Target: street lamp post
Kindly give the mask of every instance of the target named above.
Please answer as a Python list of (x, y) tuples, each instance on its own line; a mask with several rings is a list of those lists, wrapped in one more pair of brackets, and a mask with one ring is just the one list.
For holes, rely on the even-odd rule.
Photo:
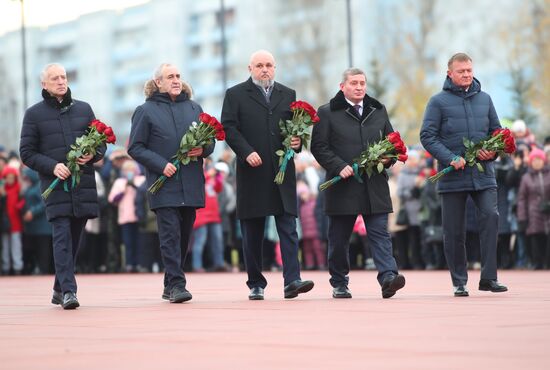
[(27, 109), (27, 93), (28, 87), (27, 74), (27, 70), (26, 39), (25, 15), (24, 8), (24, 0), (19, 0), (21, 7), (21, 48), (22, 64), (23, 86), (23, 110)]
[(347, 33), (348, 55), (348, 67), (352, 68), (353, 64), (353, 60), (352, 41), (352, 25), (351, 4), (351, 0), (346, 0), (347, 29)]
[(225, 7), (224, 0), (220, 0), (220, 20), (221, 42), (220, 40), (221, 45), (222, 69), (222, 75), (223, 91), (227, 90), (227, 48), (225, 28), (225, 18), (226, 12)]

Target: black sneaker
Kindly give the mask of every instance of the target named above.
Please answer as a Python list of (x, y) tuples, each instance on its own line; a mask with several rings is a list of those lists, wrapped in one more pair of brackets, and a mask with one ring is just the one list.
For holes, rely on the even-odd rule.
[(170, 303), (180, 303), (191, 300), (192, 296), (190, 292), (183, 287), (177, 286), (176, 286), (170, 291), (170, 295), (169, 299)]

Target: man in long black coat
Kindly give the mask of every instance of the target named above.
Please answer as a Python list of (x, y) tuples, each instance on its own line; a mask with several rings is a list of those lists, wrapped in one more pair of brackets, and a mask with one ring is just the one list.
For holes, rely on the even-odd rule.
[[(41, 191), (45, 190), (56, 177), (62, 180), (70, 179), (70, 172), (66, 165), (66, 155), (77, 138), (85, 133), (91, 121), (95, 119), (93, 111), (88, 103), (72, 99), (65, 70), (60, 64), (48, 64), (41, 74), (43, 100), (27, 109), (23, 121), (20, 144), (20, 153), (23, 163), (40, 173)], [(92, 164), (102, 158), (105, 151), (104, 145), (93, 158), (91, 154), (80, 157), (78, 161), (82, 172), (79, 186), (65, 190), (61, 184), (56, 187), (46, 200), (46, 214), (53, 227), (53, 241), (55, 268), (56, 273), (53, 291), (52, 304), (61, 304), (64, 309), (73, 309), (78, 307), (79, 303), (76, 296), (77, 286), (74, 274), (74, 266), (83, 230), (88, 219), (98, 217), (97, 193), (94, 172)]]
[[(344, 72), (340, 90), (330, 102), (320, 107), (318, 113), (320, 120), (313, 128), (311, 151), (321, 166), (326, 169), (327, 179), (339, 175), (344, 179), (326, 190), (325, 212), (329, 217), (328, 244), (328, 256), (330, 279), (334, 298), (352, 298), (351, 292), (348, 288), (350, 266), (349, 261), (349, 241), (357, 215), (362, 214), (367, 231), (369, 243), (378, 272), (378, 280), (381, 286), (383, 298), (389, 298), (405, 285), (405, 278), (398, 273), (396, 262), (393, 256), (391, 239), (388, 229), (388, 213), (393, 212), (386, 172), (375, 173), (369, 178), (364, 174), (362, 184), (351, 177), (355, 174), (352, 168), (353, 160), (371, 144), (379, 141), (393, 130), (385, 108), (380, 102), (366, 95), (366, 75), (360, 69), (350, 68)], [(391, 161), (387, 159), (383, 161), (386, 166), (391, 165)]]
[(181, 81), (179, 69), (171, 64), (162, 64), (157, 69), (152, 80), (148, 81), (145, 88), (146, 102), (136, 109), (133, 116), (128, 153), (146, 168), (147, 187), (151, 185), (162, 175), (167, 177), (166, 183), (154, 194), (147, 194), (151, 209), (156, 213), (162, 258), (165, 268), (163, 299), (169, 299), (171, 303), (180, 303), (192, 299), (192, 295), (186, 288), (186, 280), (182, 266), (186, 256), (193, 225), (196, 215), (196, 209), (204, 207), (205, 201), (203, 167), (202, 157), (208, 156), (213, 150), (213, 144), (206, 148), (198, 147), (188, 152), (188, 157), (197, 157), (197, 161), (191, 161), (188, 165), (180, 166), (178, 170), (170, 161), (179, 149), (180, 141), (193, 122), (199, 122), (199, 114), (203, 112), (201, 106), (190, 99), (191, 89)]
[[(257, 51), (252, 55), (248, 66), (251, 78), (227, 90), (222, 109), (222, 123), (225, 128), (227, 142), (237, 155), (237, 216), (240, 220), (243, 238), (243, 249), (248, 278), (247, 284), (250, 289), (249, 300), (262, 300), (267, 282), (261, 271), (262, 265), (262, 247), (266, 217), (274, 215), (280, 239), (283, 263), (284, 291), (285, 298), (293, 298), (312, 289), (314, 285), (312, 281), (302, 281), (300, 277), (300, 268), (298, 258), (298, 239), (296, 229), (297, 205), (295, 169), (293, 161), (288, 164), (284, 181), (280, 186), (273, 182), (278, 169), (278, 158), (274, 153), (282, 147), (282, 139), (278, 124), (281, 119), (290, 118), (290, 105), (296, 98), (295, 91), (274, 81), (275, 71), (275, 60), (268, 51)], [(293, 137), (291, 145), (294, 150), (301, 149), (301, 140)]]

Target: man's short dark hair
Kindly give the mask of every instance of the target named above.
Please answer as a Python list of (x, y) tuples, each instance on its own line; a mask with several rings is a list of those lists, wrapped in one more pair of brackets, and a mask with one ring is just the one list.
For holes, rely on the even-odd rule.
[(450, 69), (452, 65), (455, 61), (463, 62), (472, 61), (471, 57), (469, 56), (465, 53), (459, 52), (461, 53), (457, 53), (452, 56), (451, 57), (448, 62), (448, 69)]

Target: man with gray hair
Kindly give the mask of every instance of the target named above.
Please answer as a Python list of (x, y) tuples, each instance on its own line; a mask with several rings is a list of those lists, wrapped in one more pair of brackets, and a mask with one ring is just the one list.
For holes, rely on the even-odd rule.
[[(87, 131), (89, 123), (96, 118), (89, 104), (72, 98), (64, 67), (56, 63), (45, 66), (41, 74), (42, 94), (43, 100), (27, 109), (23, 121), (20, 144), (20, 155), (23, 163), (40, 174), (41, 190), (44, 191), (55, 178), (66, 180), (71, 174), (65, 163), (66, 157), (76, 139)], [(80, 184), (76, 187), (64, 191), (63, 186), (57, 186), (46, 200), (46, 216), (52, 225), (55, 272), (52, 303), (61, 305), (65, 309), (73, 309), (80, 306), (76, 296), (77, 286), (74, 274), (74, 267), (83, 231), (88, 219), (98, 217), (97, 193), (93, 163), (99, 161), (103, 156), (106, 149), (103, 145), (94, 157), (90, 154), (81, 156), (78, 160), (81, 170)]]
[[(361, 182), (349, 178), (354, 175), (353, 162), (370, 144), (377, 142), (393, 131), (386, 109), (381, 103), (366, 94), (367, 82), (365, 72), (356, 68), (351, 68), (344, 71), (340, 90), (330, 102), (320, 107), (318, 111), (320, 122), (314, 126), (312, 137), (311, 150), (318, 162), (326, 171), (327, 179), (338, 175), (347, 180), (341, 181), (332, 186), (325, 191), (325, 213), (329, 216), (328, 237), (328, 261), (331, 284), (333, 288), (332, 297), (337, 298), (351, 298), (352, 294), (348, 288), (350, 264), (349, 259), (349, 241), (357, 216), (362, 215), (374, 261), (378, 271), (378, 281), (381, 286), (382, 298), (390, 298), (405, 285), (405, 277), (397, 272), (397, 265), (392, 253), (392, 243), (388, 228), (388, 213), (393, 212), (386, 171), (379, 173), (375, 172), (370, 178), (363, 174)], [(387, 158), (382, 162), (387, 168), (395, 162)]]
[[(263, 49), (252, 54), (248, 68), (251, 77), (246, 81), (228, 89), (225, 96), (222, 112), (222, 122), (226, 131), (226, 141), (237, 155), (237, 216), (240, 220), (243, 239), (243, 250), (248, 277), (247, 285), (250, 289), (249, 300), (263, 300), (267, 281), (262, 273), (262, 251), (266, 220), (266, 216), (275, 216), (276, 227), (279, 234), (283, 262), (284, 298), (293, 298), (312, 289), (314, 284), (312, 281), (302, 281), (300, 277), (300, 269), (298, 257), (298, 238), (296, 228), (297, 206), (296, 181), (294, 162), (289, 162), (284, 181), (280, 186), (273, 182), (278, 169), (278, 158), (274, 152), (282, 148), (282, 139), (279, 127), (279, 120), (291, 118), (290, 105), (297, 98), (294, 90), (274, 81), (275, 71), (275, 61), (272, 54)], [(297, 152), (301, 147), (301, 139), (293, 137), (290, 146)]]
[(167, 299), (172, 303), (180, 303), (191, 300), (192, 296), (186, 287), (187, 283), (183, 268), (197, 209), (205, 206), (205, 190), (203, 171), (203, 159), (213, 151), (214, 145), (194, 148), (188, 152), (188, 157), (196, 157), (197, 160), (177, 168), (171, 161), (174, 154), (178, 151), (181, 139), (194, 122), (199, 122), (199, 114), (203, 112), (201, 106), (192, 100), (190, 87), (183, 82), (178, 67), (164, 62), (155, 70), (152, 79), (146, 82), (144, 90), (146, 98), (145, 103), (137, 107), (133, 115), (128, 152), (134, 159), (146, 168), (147, 187), (151, 186), (159, 176), (164, 175), (167, 179), (163, 186), (154, 194), (147, 193), (150, 207), (156, 214), (162, 259), (165, 267), (163, 299)]

